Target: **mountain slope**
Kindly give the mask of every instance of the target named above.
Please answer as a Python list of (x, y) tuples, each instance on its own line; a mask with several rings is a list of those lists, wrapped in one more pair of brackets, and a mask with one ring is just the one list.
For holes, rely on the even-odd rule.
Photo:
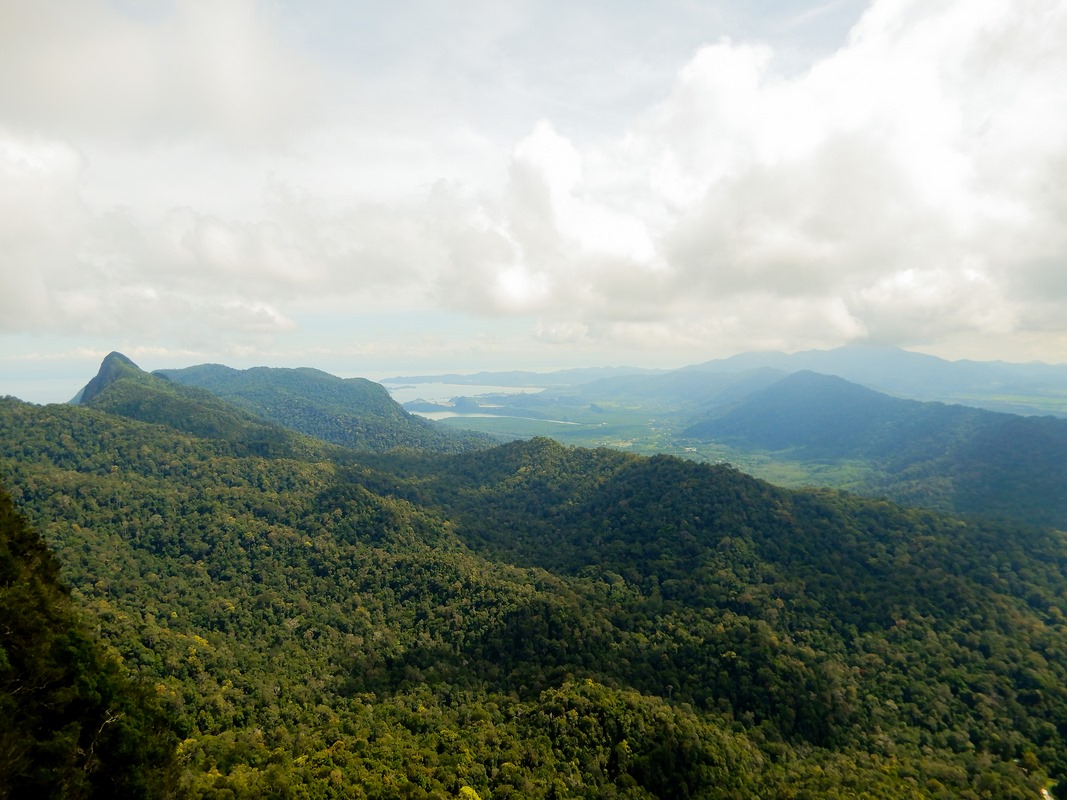
[(322, 449), (319, 444), (224, 401), (207, 391), (182, 385), (143, 371), (121, 353), (111, 353), (103, 361), (97, 374), (78, 395), (78, 404), (121, 417), (167, 426), (190, 435), (223, 441), (237, 448), (240, 453), (265, 454), (283, 454), (306, 453)]
[(805, 370), (834, 375), (891, 395), (929, 401), (953, 402), (1010, 413), (1067, 415), (1067, 366), (1038, 363), (1019, 364), (1006, 362), (950, 361), (933, 356), (894, 348), (869, 345), (852, 345), (829, 350), (812, 350), (788, 354), (779, 352), (745, 353), (686, 367), (687, 371), (718, 372), (735, 372), (764, 368), (793, 372)]
[[(437, 466), (408, 464), (420, 498), (443, 504), (462, 538), (479, 552), (518, 564), (602, 581), (606, 591), (635, 586), (647, 600), (646, 614), (668, 615), (686, 632), (684, 641), (662, 642), (662, 662), (645, 661), (639, 652), (617, 647), (610, 670), (626, 664), (627, 680), (647, 691), (669, 684), (675, 696), (699, 706), (726, 701), (760, 719), (775, 719), (779, 731), (820, 742), (837, 741), (843, 728), (856, 733), (885, 725), (899, 712), (920, 728), (934, 721), (933, 709), (958, 722), (974, 696), (947, 686), (945, 677), (984, 669), (983, 633), (972, 626), (976, 619), (1015, 619), (1019, 628), (999, 645), (1044, 647), (1045, 621), (1031, 628), (1026, 607), (1048, 608), (1063, 582), (1056, 574), (1066, 563), (1063, 536), (1006, 526), (977, 526), (887, 504), (780, 490), (729, 469), (661, 457), (644, 459), (607, 451), (568, 450), (546, 439), (496, 448), (477, 460), (462, 456), (445, 459)], [(1015, 677), (1004, 675), (986, 686), (1000, 698), (1016, 697), (1000, 708), (1023, 726), (1030, 700), (1021, 698)], [(889, 687), (902, 667), (914, 682), (903, 696)], [(754, 678), (767, 657), (775, 661), (770, 684)], [(922, 654), (906, 669), (903, 652), (887, 657), (886, 646)], [(846, 700), (872, 696), (894, 698), (887, 707)], [(1067, 694), (1056, 690), (1056, 716), (1067, 712)], [(1023, 570), (1001, 571), (1011, 561)]]
[(59, 565), (40, 537), (16, 514), (9, 495), (0, 489), (0, 632), (0, 761), (0, 798), (40, 797), (124, 798), (165, 797), (171, 779), (177, 736), (168, 727), (154, 697), (131, 681), (116, 661), (93, 638), (59, 579)]
[(453, 430), (405, 412), (381, 385), (362, 378), (343, 379), (311, 368), (289, 369), (263, 367), (239, 370), (219, 365), (201, 365), (182, 369), (160, 370), (155, 373), (179, 384), (201, 388), (258, 416), (289, 428), (345, 447), (378, 452), (397, 447), (410, 447), (451, 452), (488, 446), (493, 440), (488, 436)]
[(77, 394), (71, 402), (75, 404), (87, 405), (92, 401), (109, 386), (125, 378), (138, 380), (142, 372), (132, 360), (117, 351), (113, 351), (106, 356), (102, 362), (98, 372)]
[(221, 439), (201, 438), (83, 407), (37, 406), (0, 399), (0, 469), (22, 511), (44, 531), (99, 629), (132, 668), (152, 681), (183, 727), (181, 791), (196, 797), (315, 796), (454, 797), (467, 787), (484, 797), (699, 797), (1033, 798), (1047, 779), (1067, 773), (1067, 701), (1065, 545), (1061, 536), (1039, 530), (971, 523), (833, 494), (784, 491), (724, 467), (569, 448), (544, 439), (453, 456), (408, 452), (332, 460), (322, 454), (250, 454)]
[(862, 461), (873, 465), (881, 477), (864, 489), (884, 493), (903, 501), (971, 514), (999, 515), (1067, 528), (1067, 421), (1049, 417), (1023, 417), (961, 406), (896, 399), (835, 377), (800, 371), (689, 428), (684, 434), (699, 440), (714, 440), (745, 449), (773, 451), (776, 458), (809, 462)]
[(802, 370), (744, 398), (733, 407), (689, 428), (684, 434), (696, 438), (715, 438), (762, 449), (781, 450), (798, 448), (808, 456), (842, 458), (855, 457), (894, 458), (906, 463), (912, 449), (926, 451), (931, 439), (960, 438), (955, 427), (968, 427), (978, 420), (998, 418), (995, 413), (970, 408), (894, 398), (837, 377)]

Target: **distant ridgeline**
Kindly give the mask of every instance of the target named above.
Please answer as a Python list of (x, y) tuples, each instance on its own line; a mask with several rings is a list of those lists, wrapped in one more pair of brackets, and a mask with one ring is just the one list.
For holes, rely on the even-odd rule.
[(885, 494), (898, 501), (960, 513), (990, 515), (1067, 528), (1067, 419), (999, 413), (965, 406), (897, 399), (832, 376), (800, 371), (746, 397), (743, 401), (716, 411), (684, 431), (683, 437), (725, 443), (742, 449), (768, 451), (783, 459), (822, 463), (857, 461), (876, 469), (875, 477), (862, 487), (866, 493)]
[[(886, 348), (845, 348), (796, 354), (754, 354), (660, 374), (620, 375), (547, 389), (539, 394), (493, 396), (481, 407), (468, 401), (462, 410), (497, 415), (493, 421), (467, 417), (457, 422), (506, 435), (504, 417), (521, 418), (524, 435), (548, 435), (579, 446), (618, 446), (645, 453), (672, 452), (698, 459), (733, 461), (772, 480), (793, 485), (825, 485), (950, 513), (992, 516), (1067, 529), (1067, 418), (1044, 415), (1026, 416), (961, 405), (891, 396), (835, 375), (789, 369), (805, 362), (916, 395), (966, 398), (985, 405), (1035, 410), (1043, 404), (1062, 413), (1067, 392), (1067, 369), (1046, 366), (953, 362)], [(484, 380), (506, 380), (508, 376), (489, 374)], [(569, 421), (565, 428), (549, 420)], [(550, 374), (546, 383), (563, 379)]]
[[(221, 395), (143, 372), (113, 355), (77, 405), (40, 406), (0, 399), (0, 475), (18, 510), (49, 544), (73, 593), (64, 601), (105, 643), (68, 646), (55, 636), (0, 623), (0, 706), (18, 733), (0, 747), (0, 775), (19, 776), (6, 795), (82, 796), (448, 798), (1037, 798), (1043, 788), (1067, 797), (1067, 545), (1058, 531), (961, 519), (831, 492), (783, 490), (726, 466), (569, 447), (541, 438), (470, 452), (434, 453), (409, 447), (363, 453), (289, 430), (224, 399), (225, 368), (197, 368)], [(33, 593), (44, 581), (5, 565), (0, 584), (6, 620), (43, 608), (51, 626), (66, 619)], [(50, 558), (10, 513), (13, 546), (2, 564)], [(63, 701), (24, 690), (29, 676), (52, 658), (73, 672), (40, 688)], [(243, 380), (318, 381), (318, 373), (251, 371)], [(101, 751), (93, 737), (100, 731), (120, 737)]]
[(783, 373), (806, 371), (835, 376), (898, 397), (920, 400), (962, 404), (1008, 413), (1067, 416), (1067, 364), (1057, 364), (962, 360), (950, 361), (930, 355), (891, 347), (868, 345), (851, 345), (828, 350), (812, 350), (793, 353), (746, 353), (687, 367), (684, 371), (722, 374), (771, 369)]
[(471, 383), (483, 385), (548, 387), (547, 397), (580, 394), (630, 401), (653, 394), (666, 407), (715, 398), (719, 387), (728, 384), (734, 376), (757, 376), (761, 373), (779, 378), (803, 370), (835, 376), (893, 396), (917, 400), (956, 403), (1008, 413), (1067, 416), (1067, 364), (984, 362), (965, 360), (953, 361), (897, 348), (868, 345), (851, 345), (828, 350), (811, 350), (792, 353), (772, 352), (750, 352), (671, 370), (644, 370), (636, 368), (611, 368), (566, 370), (541, 374), (517, 372), (484, 372), (473, 375), (445, 375), (390, 378), (387, 383)]

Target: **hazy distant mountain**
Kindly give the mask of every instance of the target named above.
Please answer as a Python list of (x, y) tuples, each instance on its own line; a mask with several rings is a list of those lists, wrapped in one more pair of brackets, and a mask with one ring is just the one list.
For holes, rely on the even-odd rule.
[(435, 383), (526, 388), (531, 387), (550, 387), (573, 386), (588, 383), (596, 380), (623, 375), (650, 375), (663, 374), (666, 370), (625, 367), (595, 367), (569, 369), (542, 373), (518, 370), (491, 372), (485, 371), (472, 374), (459, 374), (455, 373), (415, 376), (402, 376), (383, 379), (381, 383), (390, 384), (417, 383)]
[(697, 440), (722, 442), (741, 449), (767, 451), (784, 460), (837, 462), (858, 461), (872, 465), (881, 477), (869, 490), (880, 490), (896, 499), (967, 513), (1007, 515), (1032, 522), (1067, 528), (1067, 421), (1051, 417), (1019, 416), (963, 406), (893, 398), (836, 377), (799, 371), (690, 427), (685, 434)]
[(179, 384), (198, 387), (258, 416), (289, 428), (344, 447), (378, 452), (397, 447), (413, 447), (444, 452), (453, 452), (486, 446), (494, 442), (487, 436), (443, 427), (423, 418), (409, 414), (393, 400), (383, 386), (363, 378), (344, 379), (310, 368), (291, 369), (262, 367), (240, 370), (216, 364), (209, 364), (180, 369), (159, 370), (155, 373)]
[(711, 438), (769, 450), (793, 449), (813, 457), (890, 457), (900, 460), (916, 441), (921, 447), (930, 439), (957, 435), (951, 426), (981, 418), (1000, 418), (1004, 415), (978, 409), (895, 398), (834, 376), (802, 371), (788, 375), (766, 388), (751, 394), (732, 408), (688, 429), (685, 434), (698, 438)]
[[(714, 394), (717, 384), (700, 382), (693, 374), (725, 375), (770, 370), (781, 374), (806, 370), (836, 376), (896, 397), (953, 402), (1010, 413), (1067, 415), (1067, 366), (1038, 363), (1019, 364), (1003, 362), (953, 361), (891, 347), (852, 345), (829, 350), (812, 350), (788, 354), (779, 352), (751, 352), (688, 366), (678, 370), (654, 370), (629, 367), (605, 367), (547, 372), (510, 371), (394, 377), (382, 383), (438, 383), (517, 387), (546, 387), (542, 401), (578, 395), (591, 399), (599, 393), (622, 402), (647, 402), (656, 397), (674, 405), (696, 402), (708, 386)], [(533, 405), (531, 398), (513, 398), (504, 402), (509, 406)]]
[(535, 394), (508, 394), (453, 398), (451, 407), (414, 400), (404, 404), (404, 408), (414, 411), (433, 411), (447, 408), (458, 411), (521, 416), (533, 419), (561, 418), (568, 419), (595, 406), (605, 406), (641, 409), (660, 416), (698, 413), (702, 410), (732, 403), (779, 380), (785, 373), (769, 369), (759, 369), (738, 373), (715, 373), (695, 371), (679, 371), (663, 373), (628, 374), (602, 378), (578, 385), (550, 388)]
[[(625, 375), (601, 379), (566, 390), (558, 390), (554, 394), (578, 396), (589, 402), (615, 402), (645, 405), (657, 404), (665, 410), (675, 410), (697, 406), (719, 405), (736, 401), (754, 391), (772, 384), (786, 374), (776, 369), (757, 368), (733, 373), (708, 373), (696, 371), (676, 371), (658, 374)], [(553, 393), (543, 393), (548, 397)]]
[(1054, 414), (1067, 417), (1067, 365), (1051, 365), (1037, 362), (1024, 364), (1002, 362), (948, 361), (934, 356), (888, 347), (854, 345), (828, 350), (812, 350), (788, 354), (776, 352), (747, 353), (690, 366), (686, 370), (709, 372), (736, 372), (760, 368), (770, 368), (791, 372), (806, 370), (833, 375), (893, 395), (923, 400), (938, 400), (1021, 414)]

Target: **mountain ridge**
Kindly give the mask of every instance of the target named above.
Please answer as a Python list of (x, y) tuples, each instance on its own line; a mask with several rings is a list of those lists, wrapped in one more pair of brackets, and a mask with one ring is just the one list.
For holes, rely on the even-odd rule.
[(118, 351), (112, 351), (102, 361), (97, 373), (75, 396), (70, 402), (76, 405), (89, 403), (109, 386), (118, 380), (133, 375), (141, 371), (133, 361)]
[(913, 399), (961, 403), (1010, 413), (1067, 415), (1067, 365), (1038, 362), (1018, 363), (1000, 361), (948, 360), (936, 356), (890, 347), (867, 345), (850, 345), (828, 350), (811, 350), (792, 353), (772, 352), (751, 352), (695, 364), (682, 369), (715, 372), (768, 367), (790, 371), (808, 370), (825, 374), (832, 374), (890, 395)]
[(333, 444), (361, 450), (381, 451), (396, 447), (416, 447), (446, 451), (485, 447), (495, 441), (492, 437), (450, 429), (409, 413), (393, 400), (384, 386), (364, 378), (343, 379), (317, 369), (257, 367), (241, 370), (219, 365), (199, 365), (180, 369), (157, 370), (155, 374), (181, 385), (197, 387), (264, 419)]
[(88, 798), (165, 797), (177, 775), (176, 734), (157, 697), (136, 680), (95, 635), (61, 577), (59, 561), (40, 535), (17, 513), (9, 493), (0, 488), (0, 650), (0, 798), (60, 796)]
[(203, 389), (184, 385), (142, 370), (132, 360), (118, 352), (113, 352), (103, 360), (97, 374), (78, 395), (78, 405), (139, 421), (163, 425), (194, 436), (214, 439), (238, 445), (244, 451), (263, 454), (300, 453), (321, 449), (318, 443), (306, 436), (269, 421), (223, 400)]

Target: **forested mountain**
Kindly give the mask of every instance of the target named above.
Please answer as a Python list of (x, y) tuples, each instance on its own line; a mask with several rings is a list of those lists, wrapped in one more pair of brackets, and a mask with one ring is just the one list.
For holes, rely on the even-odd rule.
[(787, 372), (810, 371), (837, 376), (890, 395), (918, 400), (952, 402), (1010, 413), (1067, 415), (1067, 364), (993, 362), (966, 360), (950, 361), (933, 356), (890, 347), (867, 345), (851, 345), (828, 350), (812, 350), (786, 354), (778, 352), (751, 352), (686, 367), (685, 371), (731, 373), (768, 368)]
[(874, 470), (875, 478), (861, 488), (870, 493), (881, 492), (903, 502), (961, 513), (1003, 516), (1067, 528), (1067, 420), (1050, 417), (1026, 417), (955, 405), (897, 399), (837, 378), (810, 372), (799, 372), (750, 395), (726, 411), (720, 410), (684, 432), (686, 436), (729, 444), (737, 448), (770, 451), (774, 458), (811, 462), (859, 461)]
[(242, 370), (211, 364), (180, 369), (160, 370), (153, 373), (180, 384), (199, 387), (262, 418), (332, 443), (360, 450), (382, 451), (398, 447), (411, 447), (448, 452), (484, 447), (493, 443), (492, 437), (443, 427), (423, 418), (409, 414), (393, 400), (383, 386), (363, 378), (343, 379), (311, 368), (289, 369), (262, 367)]
[(88, 404), (111, 385), (124, 379), (141, 380), (143, 372), (132, 360), (120, 353), (113, 351), (104, 358), (97, 373), (77, 394), (71, 401), (72, 404)]
[(836, 494), (784, 491), (723, 466), (565, 447), (544, 439), (454, 455), (403, 452), (363, 455), (324, 446), (253, 451), (221, 435), (204, 436), (111, 413), (105, 405), (43, 407), (0, 399), (0, 473), (20, 509), (54, 548), (76, 598), (129, 670), (152, 682), (180, 737), (178, 796), (234, 797), (1035, 798), (1046, 781), (1067, 774), (1067, 548), (1061, 534), (1016, 526), (972, 523)]
[(0, 489), (0, 734), (0, 798), (119, 798), (164, 797), (177, 773), (174, 756), (177, 739), (152, 690), (133, 682), (120, 664), (95, 638), (59, 578), (59, 565), (46, 544), (15, 512), (10, 497)]
[(74, 403), (122, 417), (165, 426), (193, 436), (218, 440), (225, 443), (235, 454), (285, 455), (308, 454), (321, 449), (320, 443), (266, 420), (220, 399), (206, 390), (185, 386), (143, 371), (122, 354), (113, 352), (104, 359), (98, 373), (74, 399)]

